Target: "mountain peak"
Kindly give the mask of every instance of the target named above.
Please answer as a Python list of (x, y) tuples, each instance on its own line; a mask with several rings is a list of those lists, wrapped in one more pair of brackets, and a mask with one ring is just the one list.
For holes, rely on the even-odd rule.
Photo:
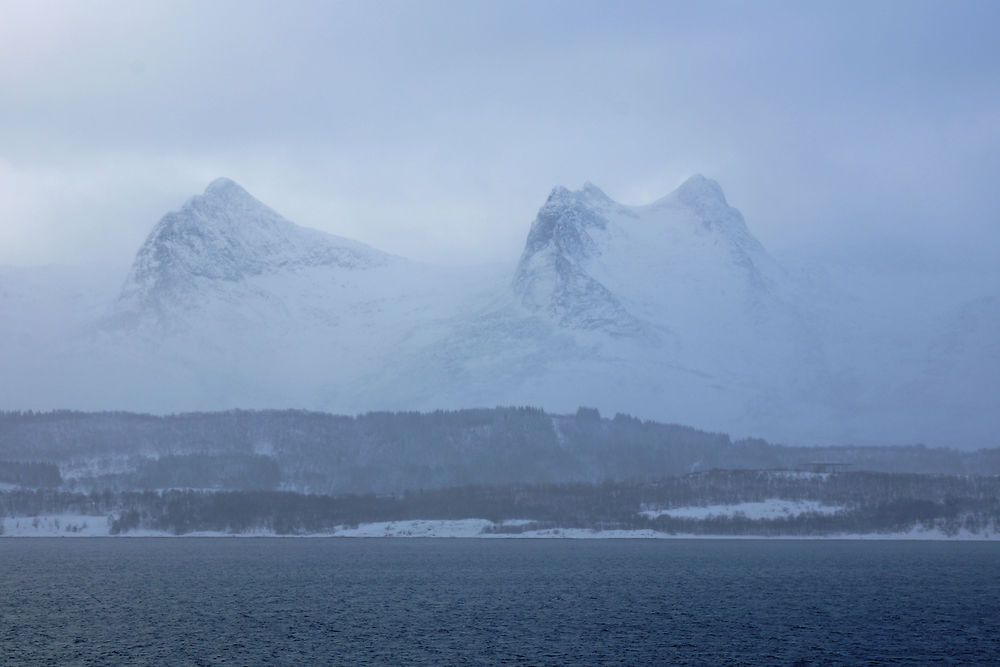
[(580, 203), (604, 205), (616, 204), (613, 200), (598, 187), (587, 180), (580, 190), (570, 190), (563, 186), (556, 186), (551, 192), (546, 203), (550, 205), (562, 206)]
[(226, 177), (219, 177), (209, 183), (204, 192), (204, 196), (216, 196), (228, 194), (243, 194), (249, 196), (249, 193), (237, 183), (231, 179)]
[(612, 202), (611, 198), (598, 187), (589, 181), (586, 181), (580, 193), (587, 198), (594, 201), (607, 202)]
[(568, 199), (572, 199), (573, 193), (565, 187), (560, 185), (553, 188), (550, 193), (546, 201), (546, 204), (563, 201)]
[(702, 312), (752, 311), (766, 295), (774, 262), (746, 227), (740, 212), (728, 205), (720, 185), (697, 173), (666, 197), (648, 206), (626, 206), (616, 203), (590, 182), (575, 192), (556, 187), (539, 212), (531, 228), (513, 280), (514, 292), (529, 310), (550, 314), (562, 325), (577, 329), (601, 330), (614, 335), (649, 335), (649, 322), (666, 323), (669, 316), (683, 307)]
[(343, 269), (366, 269), (385, 264), (391, 257), (361, 243), (295, 225), (255, 198), (230, 178), (218, 178), (208, 185), (203, 194), (192, 197), (178, 210), (166, 214), (156, 225), (137, 254), (119, 300), (118, 310), (133, 310), (178, 299), (183, 295), (190, 295), (191, 300), (198, 302), (198, 291), (209, 284), (237, 283), (254, 276), (321, 266)]
[(590, 259), (600, 255), (609, 216), (622, 208), (592, 183), (586, 182), (581, 190), (571, 191), (562, 186), (556, 187), (540, 210), (532, 225), (512, 283), (514, 291), (523, 305), (532, 311), (547, 313), (563, 325), (580, 329), (599, 330), (618, 335), (637, 334), (643, 326), (627, 312), (615, 295), (589, 273), (587, 266)]
[(655, 209), (664, 206), (671, 207), (679, 204), (691, 211), (706, 229), (725, 234), (732, 241), (745, 246), (759, 246), (759, 242), (750, 234), (740, 212), (729, 205), (722, 189), (717, 182), (700, 174), (695, 174), (682, 183), (675, 191), (652, 205)]
[(253, 222), (271, 221), (278, 220), (285, 222), (283, 218), (252, 195), (232, 179), (220, 177), (209, 183), (202, 194), (191, 197), (180, 210), (167, 216), (174, 218), (174, 223), (235, 227), (241, 227)]
[(682, 202), (689, 204), (715, 202), (728, 206), (723, 190), (717, 182), (700, 174), (695, 174), (690, 177), (680, 186), (676, 189), (675, 193)]

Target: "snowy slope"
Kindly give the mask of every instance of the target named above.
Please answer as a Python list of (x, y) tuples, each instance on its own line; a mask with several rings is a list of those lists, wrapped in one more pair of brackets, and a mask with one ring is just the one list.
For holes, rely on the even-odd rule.
[[(809, 429), (796, 423), (809, 401), (818, 400), (816, 387), (827, 374), (818, 334), (798, 302), (794, 285), (748, 230), (739, 212), (729, 206), (718, 184), (696, 175), (671, 194), (647, 206), (618, 205), (590, 183), (578, 192), (555, 188), (535, 219), (508, 290), (472, 316), (455, 323), (444, 340), (411, 354), (393, 369), (397, 377), (443, 377), (419, 407), (458, 406), (464, 404), (524, 403), (569, 412), (581, 404), (595, 406), (608, 413), (623, 412), (740, 433), (803, 434)], [(814, 427), (822, 407), (814, 407), (807, 418)], [(380, 395), (403, 399), (390, 389)]]
[(0, 267), (0, 343), (5, 347), (12, 344), (35, 345), (41, 340), (49, 341), (67, 331), (78, 329), (91, 323), (107, 308), (109, 295), (120, 285), (121, 275), (116, 267), (77, 267), (52, 265), (36, 267)]
[[(125, 409), (160, 413), (233, 408), (294, 407), (346, 411), (379, 408), (379, 404), (361, 405), (354, 399), (356, 379), (383, 365), (399, 349), (419, 344), (488, 285), (501, 285), (510, 269), (493, 266), (465, 269), (431, 267), (384, 253), (360, 243), (294, 225), (252, 197), (232, 180), (220, 179), (158, 222), (138, 252), (117, 297), (110, 289), (83, 317), (75, 317), (71, 332), (62, 326), (59, 342), (42, 352), (32, 344), (37, 319), (20, 318), (27, 326), (13, 326), (8, 338), (21, 337), (31, 349), (29, 354), (13, 355), (14, 347), (6, 344), (1, 356), (10, 362), (11, 377), (23, 378), (19, 384), (0, 385), (0, 404), (7, 408)], [(45, 313), (60, 311), (59, 300), (49, 300)]]
[[(117, 267), (75, 267), (54, 265), (35, 267), (0, 267), (0, 403), (1, 409), (66, 405), (58, 395), (66, 368), (61, 365), (68, 355), (78, 359), (81, 342), (106, 310), (111, 297), (121, 283), (121, 269)], [(53, 397), (56, 402), (34, 398)]]
[[(120, 384), (141, 400), (150, 396), (149, 376), (170, 376), (171, 410), (276, 406), (348, 411), (381, 407), (377, 403), (361, 406), (353, 398), (358, 378), (385, 364), (388, 357), (425, 336), (496, 278), (497, 268), (447, 269), (424, 265), (387, 254), (357, 242), (293, 225), (229, 180), (219, 178), (179, 210), (164, 217), (141, 248), (120, 295), (98, 336), (102, 348), (127, 357)], [(138, 359), (153, 364), (141, 377), (131, 377), (127, 369)], [(148, 403), (150, 411), (163, 411), (163, 385)]]
[(1000, 340), (1000, 275), (962, 268), (915, 270), (815, 262), (808, 266), (810, 289), (807, 295), (822, 325), (822, 342), (831, 372), (826, 388), (826, 402), (833, 416), (827, 441), (878, 444), (910, 442), (977, 448), (999, 446), (997, 435), (1000, 431)]
[(950, 308), (936, 321), (935, 334), (923, 353), (922, 362), (917, 367), (920, 373), (914, 381), (904, 385), (900, 394), (901, 404), (896, 410), (902, 412), (915, 403), (921, 406), (914, 420), (915, 431), (930, 441), (974, 440), (981, 447), (995, 447), (1000, 445), (1000, 338), (1000, 296), (985, 296), (966, 301)]

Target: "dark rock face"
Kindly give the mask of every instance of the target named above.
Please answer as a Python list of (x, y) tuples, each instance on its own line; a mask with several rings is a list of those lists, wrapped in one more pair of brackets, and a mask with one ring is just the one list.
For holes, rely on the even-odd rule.
[(554, 189), (532, 225), (512, 283), (516, 295), (529, 310), (547, 314), (563, 325), (573, 328), (599, 330), (615, 334), (638, 333), (643, 324), (632, 317), (613, 293), (587, 271), (586, 262), (601, 255), (601, 242), (594, 238), (607, 230), (609, 222), (605, 215), (605, 209), (622, 209), (594, 186), (588, 183), (581, 191), (571, 192), (561, 187)]

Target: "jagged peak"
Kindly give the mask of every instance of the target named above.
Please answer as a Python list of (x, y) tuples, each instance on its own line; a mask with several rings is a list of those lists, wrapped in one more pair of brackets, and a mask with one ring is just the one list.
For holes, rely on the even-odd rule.
[(147, 239), (147, 244), (178, 235), (192, 232), (218, 234), (228, 237), (257, 233), (283, 233), (296, 226), (253, 196), (232, 179), (221, 177), (210, 182), (202, 194), (191, 196), (180, 208), (165, 214)]
[(580, 193), (592, 199), (611, 202), (611, 198), (598, 187), (588, 180), (583, 186)]
[(227, 177), (219, 177), (210, 182), (202, 194), (193, 196), (187, 201), (182, 209), (194, 209), (202, 211), (212, 211), (215, 216), (227, 213), (238, 217), (244, 217), (252, 211), (266, 212), (269, 217), (280, 217), (277, 213), (258, 200), (239, 184)]
[(701, 174), (695, 174), (685, 180), (673, 193), (682, 201), (686, 203), (713, 201), (728, 205), (723, 191), (720, 185), (714, 180), (707, 178)]
[(569, 199), (580, 199), (582, 198), (612, 201), (598, 186), (587, 180), (583, 185), (581, 189), (572, 191), (565, 187), (560, 185), (553, 188), (549, 196), (549, 200)]
[(595, 209), (600, 210), (620, 206), (599, 188), (588, 180), (579, 190), (570, 190), (563, 186), (556, 186), (551, 192), (542, 208), (541, 212), (553, 212), (568, 209)]
[[(708, 206), (729, 206), (723, 190), (717, 181), (696, 173), (688, 178), (671, 193), (653, 204), (669, 201), (679, 201), (692, 207), (701, 208)], [(570, 190), (562, 185), (553, 188), (545, 204), (561, 206), (568, 204), (580, 203), (604, 206), (615, 206), (625, 208), (606, 194), (603, 190), (590, 181), (586, 181), (580, 190)]]
[(546, 201), (546, 203), (561, 201), (572, 197), (572, 192), (565, 187), (560, 185), (553, 188), (550, 193)]

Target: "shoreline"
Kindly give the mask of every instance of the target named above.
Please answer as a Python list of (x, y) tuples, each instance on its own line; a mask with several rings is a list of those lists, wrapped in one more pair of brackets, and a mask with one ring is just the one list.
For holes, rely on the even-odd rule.
[(702, 540), (871, 541), (920, 541), (987, 542), (1000, 541), (1000, 533), (972, 533), (963, 530), (951, 536), (937, 530), (912, 530), (904, 532), (813, 535), (745, 535), (670, 533), (648, 530), (602, 530), (579, 528), (551, 528), (514, 533), (485, 531), (530, 522), (521, 520), (498, 523), (483, 519), (441, 520), (408, 520), (367, 523), (352, 527), (336, 527), (333, 532), (290, 534), (280, 534), (269, 531), (234, 533), (215, 531), (195, 531), (178, 535), (164, 531), (138, 530), (116, 535), (110, 534), (108, 517), (84, 515), (0, 517), (3, 528), (0, 538), (294, 538), (304, 539), (325, 538), (360, 539), (557, 539)]

